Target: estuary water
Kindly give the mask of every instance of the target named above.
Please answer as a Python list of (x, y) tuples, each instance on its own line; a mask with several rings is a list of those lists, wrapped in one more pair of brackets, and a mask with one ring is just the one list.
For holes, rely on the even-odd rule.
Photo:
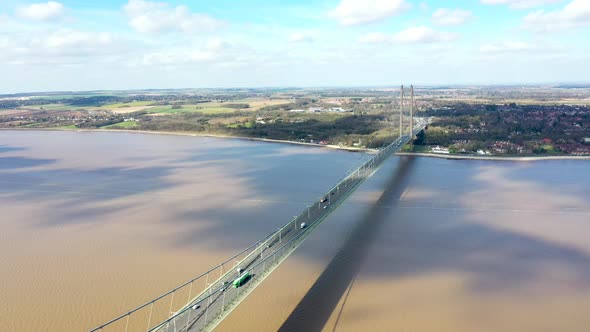
[[(500, 331), (585, 331), (590, 323), (590, 241), (590, 161), (499, 162), (393, 157), (334, 213), (218, 327), (218, 331)], [(185, 281), (239, 251), (291, 219), (368, 156), (361, 154), (307, 147), (229, 139), (120, 133), (25, 131), (0, 131), (0, 326), (9, 331), (81, 331), (89, 329)]]
[(393, 158), (312, 234), (304, 245), (269, 278), (220, 326), (219, 331), (249, 330), (282, 331), (550, 331), (586, 331), (590, 321), (587, 309), (590, 304), (590, 163), (586, 161), (549, 161), (529, 162), (454, 160), (423, 158), (405, 159)]
[(170, 289), (203, 272), (255, 242), (288, 221), (326, 191), (353, 167), (368, 156), (362, 154), (307, 147), (233, 139), (119, 133), (35, 131), (0, 131), (0, 326), (7, 331), (79, 331), (88, 330)]

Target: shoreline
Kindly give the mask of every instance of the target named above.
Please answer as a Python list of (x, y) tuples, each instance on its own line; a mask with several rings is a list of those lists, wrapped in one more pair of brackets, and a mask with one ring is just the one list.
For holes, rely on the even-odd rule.
[(504, 157), (500, 156), (472, 156), (468, 155), (464, 156), (458, 155), (441, 154), (427, 153), (417, 153), (399, 152), (395, 154), (398, 156), (413, 156), (435, 158), (443, 159), (464, 160), (477, 160), (500, 161), (518, 161), (522, 162), (535, 161), (560, 160), (590, 160), (590, 156), (541, 156), (537, 157), (529, 156), (508, 156)]
[(325, 148), (350, 152), (374, 153), (378, 152), (378, 149), (347, 147), (342, 147), (335, 145), (326, 145), (314, 143), (299, 142), (293, 141), (272, 139), (249, 137), (235, 136), (218, 134), (186, 132), (153, 131), (141, 130), (117, 129), (75, 129), (53, 128), (0, 128), (1, 131), (54, 131), (77, 132), (98, 132), (121, 133), (132, 133), (141, 134), (164, 135), (178, 136), (201, 137), (205, 137), (229, 139), (234, 139), (265, 142), (272, 143), (298, 145), (312, 147)]
[[(326, 145), (315, 143), (298, 142), (294, 141), (260, 138), (236, 136), (207, 133), (160, 131), (137, 130), (121, 129), (75, 129), (53, 128), (0, 128), (0, 131), (53, 131), (76, 132), (95, 132), (118, 133), (146, 134), (157, 135), (183, 136), (194, 137), (206, 137), (226, 139), (233, 139), (281, 144), (287, 144), (346, 151), (348, 152), (367, 153), (371, 154), (376, 153), (378, 149), (359, 148), (351, 147), (342, 147), (335, 145)], [(412, 156), (453, 160), (477, 160), (500, 161), (521, 161), (519, 162), (532, 161), (563, 160), (590, 160), (590, 156), (570, 156), (566, 155), (562, 156), (484, 156), (462, 155), (440, 154), (431, 153), (397, 152), (395, 156)]]

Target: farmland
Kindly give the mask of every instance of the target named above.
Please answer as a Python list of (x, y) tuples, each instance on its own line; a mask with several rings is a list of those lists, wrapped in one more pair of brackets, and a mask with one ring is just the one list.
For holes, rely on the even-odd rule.
[[(0, 102), (0, 128), (33, 128), (133, 130), (188, 133), (261, 138), (352, 147), (376, 148), (393, 140), (399, 133), (399, 90), (390, 88), (376, 89), (351, 89), (262, 89), (176, 90), (81, 93), (4, 97)], [(588, 150), (585, 139), (590, 137), (587, 106), (590, 100), (590, 88), (506, 87), (460, 87), (428, 88), (416, 89), (416, 111), (418, 115), (434, 117), (434, 121), (426, 135), (406, 149), (422, 152), (436, 146), (447, 148), (453, 153), (474, 153), (481, 151), (496, 154), (563, 154), (584, 153)], [(408, 116), (409, 104), (403, 109)]]

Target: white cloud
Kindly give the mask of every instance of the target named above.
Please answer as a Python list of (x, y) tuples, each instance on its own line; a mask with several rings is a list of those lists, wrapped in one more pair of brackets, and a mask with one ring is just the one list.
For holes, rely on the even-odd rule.
[(425, 26), (419, 26), (406, 29), (397, 33), (393, 36), (393, 40), (400, 43), (432, 43), (437, 42), (450, 41), (456, 39), (456, 35), (452, 33), (441, 31), (437, 31)]
[(493, 42), (481, 45), (479, 49), (480, 60), (487, 61), (494, 61), (504, 59), (510, 59), (527, 63), (543, 59), (549, 61), (553, 61), (560, 58), (565, 59), (574, 57), (570, 49), (561, 45), (553, 43), (547, 43), (539, 41), (533, 43), (515, 40), (506, 40), (502, 41)]
[(389, 43), (393, 41), (393, 37), (382, 33), (369, 33), (364, 35), (360, 36), (358, 40), (360, 43), (375, 44)]
[(485, 44), (480, 47), (479, 51), (482, 53), (491, 54), (506, 53), (527, 52), (532, 50), (534, 48), (529, 44), (524, 42), (518, 41), (506, 41), (502, 42), (498, 42)]
[(539, 57), (543, 57), (559, 55), (563, 55), (568, 52), (568, 48), (555, 43), (538, 42), (532, 43), (515, 40), (506, 40), (504, 41), (500, 41), (484, 44), (479, 49), (480, 53), (490, 55), (503, 55), (521, 53), (526, 53), (528, 57), (536, 56)]
[(467, 10), (457, 9), (452, 9), (442, 8), (435, 11), (432, 16), (432, 20), (434, 24), (446, 26), (455, 25), (459, 25), (463, 24), (468, 21), (472, 18), (472, 12)]
[(289, 36), (288, 41), (292, 43), (308, 42), (312, 42), (315, 40), (314, 39), (311, 35), (300, 32), (294, 32)]
[(362, 1), (356, 0), (342, 0), (336, 8), (329, 12), (329, 16), (334, 18), (339, 21), (340, 24), (347, 26), (371, 23), (381, 21), (387, 18), (402, 13), (411, 7), (405, 0), (366, 0)]
[(562, 0), (480, 0), (484, 4), (496, 5), (499, 4), (508, 5), (514, 9), (524, 9), (542, 6), (556, 3), (564, 1)]
[(170, 7), (166, 2), (156, 2), (140, 0), (129, 0), (124, 9), (129, 19), (129, 24), (137, 31), (143, 33), (151, 33), (156, 34), (166, 32), (180, 31), (189, 34), (213, 31), (223, 26), (223, 22), (205, 14), (197, 13), (193, 13), (185, 6)]
[(183, 50), (174, 50), (153, 52), (146, 54), (142, 57), (142, 65), (150, 66), (159, 65), (180, 65), (190, 63), (209, 62), (217, 59), (215, 51), (194, 49), (185, 49)]
[(274, 57), (270, 56), (253, 53), (246, 51), (239, 52), (235, 51), (230, 53), (225, 52), (221, 53), (204, 49), (192, 48), (176, 49), (149, 53), (143, 56), (137, 65), (149, 68), (164, 66), (171, 68), (185, 68), (193, 66), (200, 66), (206, 64), (208, 70), (222, 68), (262, 68), (266, 66), (271, 65), (277, 61)]
[(46, 3), (36, 3), (21, 7), (17, 8), (16, 13), (19, 17), (26, 19), (37, 21), (49, 21), (58, 19), (62, 17), (64, 13), (64, 7), (61, 3), (53, 1), (49, 1)]
[(231, 44), (219, 38), (214, 38), (209, 40), (206, 44), (206, 49), (212, 51), (217, 51), (231, 48), (232, 46)]
[(432, 43), (448, 41), (456, 39), (456, 35), (452, 33), (441, 31), (437, 31), (425, 26), (418, 26), (416, 27), (412, 27), (401, 31), (393, 35), (389, 35), (382, 33), (370, 33), (360, 36), (358, 40), (360, 43), (373, 44), (390, 44), (397, 43), (401, 44), (422, 43)]
[(0, 38), (0, 46), (3, 50), (0, 54), (0, 61), (11, 64), (40, 64), (42, 65), (76, 63), (83, 62), (87, 63), (95, 60), (104, 61), (108, 61), (111, 56), (121, 53), (128, 49), (128, 42), (119, 39), (110, 33), (102, 32), (96, 33), (65, 29), (43, 33), (31, 33), (15, 35), (6, 35)]
[(530, 29), (541, 32), (550, 32), (574, 28), (587, 25), (590, 25), (590, 1), (586, 0), (573, 0), (561, 10), (550, 11), (548, 12), (541, 10), (531, 13), (524, 17), (524, 26)]
[(134, 65), (147, 67), (154, 66), (182, 67), (205, 64), (215, 67), (232, 67), (252, 65), (259, 65), (267, 59), (266, 55), (258, 54), (256, 50), (247, 46), (231, 43), (218, 38), (213, 38), (201, 45), (193, 45), (189, 46), (164, 48), (147, 52), (134, 61)]

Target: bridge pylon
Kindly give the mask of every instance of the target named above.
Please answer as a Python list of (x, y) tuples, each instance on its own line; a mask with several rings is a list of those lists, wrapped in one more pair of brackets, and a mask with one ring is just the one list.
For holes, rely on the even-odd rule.
[[(414, 112), (416, 108), (415, 104), (414, 91), (413, 85), (410, 85), (410, 101), (409, 124), (409, 135), (412, 141), (415, 137), (413, 136), (414, 120)], [(405, 100), (404, 97), (405, 92), (404, 85), (401, 85), (400, 90), (400, 98), (399, 121), (399, 137), (401, 138), (404, 134), (405, 130), (404, 123), (404, 104)]]
[(410, 88), (411, 101), (410, 114), (410, 140), (414, 140), (413, 130), (414, 126), (413, 124), (414, 122), (414, 106), (415, 108), (414, 92), (413, 85), (411, 85)]
[(400, 102), (400, 106), (399, 125), (399, 137), (401, 138), (403, 135), (403, 114), (404, 94), (404, 88), (403, 83), (400, 88), (400, 98), (401, 98)]

